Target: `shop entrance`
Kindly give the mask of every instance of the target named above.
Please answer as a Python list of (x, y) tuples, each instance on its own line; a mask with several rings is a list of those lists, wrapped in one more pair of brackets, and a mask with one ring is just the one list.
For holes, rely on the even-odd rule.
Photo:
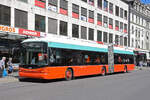
[(13, 59), (14, 64), (15, 63), (19, 63), (19, 55), (20, 57), (19, 51), (21, 40), (16, 40), (4, 39), (0, 38), (0, 60), (2, 57), (6, 57), (8, 59), (10, 57), (14, 58)]

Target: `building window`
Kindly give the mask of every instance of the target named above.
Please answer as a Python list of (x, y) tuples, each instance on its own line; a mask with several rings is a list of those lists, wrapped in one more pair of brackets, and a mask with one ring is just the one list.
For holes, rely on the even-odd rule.
[(132, 22), (134, 22), (134, 14), (132, 12)]
[(124, 17), (127, 21), (127, 12), (128, 11), (124, 10)]
[(141, 29), (139, 29), (138, 34), (139, 39), (140, 37)]
[(136, 38), (137, 36), (138, 32), (137, 34), (138, 31), (138, 28), (136, 26), (135, 33)]
[(89, 4), (94, 6), (94, 0), (89, 0)]
[(127, 24), (124, 24), (124, 33), (127, 33)]
[(48, 10), (52, 11), (57, 12), (57, 10), (58, 0), (48, 0)]
[(134, 38), (132, 38), (132, 47), (134, 47)]
[(108, 1), (106, 0), (104, 0), (104, 3), (103, 8), (104, 6), (104, 11), (108, 11)]
[(72, 17), (78, 19), (79, 19), (79, 6), (75, 4), (72, 4)]
[(89, 10), (89, 17), (88, 22), (93, 23), (94, 23), (94, 11)]
[(123, 46), (123, 36), (120, 36), (120, 45)]
[(97, 4), (98, 8), (102, 9), (102, 0), (97, 0)]
[(135, 30), (134, 31), (134, 26), (132, 25), (131, 33), (134, 34)]
[(11, 16), (11, 12), (10, 7), (5, 6), (1, 5), (0, 6), (0, 24), (5, 25), (6, 25), (10, 26), (11, 18), (10, 19)]
[(60, 13), (64, 15), (68, 15), (68, 1), (64, 0), (60, 0)]
[(138, 16), (136, 14), (136, 23), (138, 23)]
[[(142, 39), (142, 46), (141, 46), (143, 50), (144, 44)], [(147, 44), (147, 43), (146, 42), (146, 44)]]
[(123, 18), (123, 10), (124, 9), (120, 8), (120, 17)]
[(118, 31), (119, 31), (119, 21), (115, 20), (115, 30)]
[(109, 35), (109, 43), (113, 43), (113, 34), (111, 32)]
[(82, 0), (82, 1), (87, 3), (87, 0)]
[(79, 38), (79, 26), (75, 24), (72, 24), (72, 37)]
[(107, 43), (107, 35), (108, 33), (107, 32), (103, 32), (103, 42)]
[(15, 27), (17, 27), (27, 29), (28, 27), (27, 23), (28, 21), (27, 12), (16, 9), (15, 10)]
[(115, 15), (118, 16), (119, 16), (119, 7), (117, 6), (115, 6)]
[(58, 1), (59, 0), (48, 0), (48, 2), (49, 4), (57, 7)]
[(111, 18), (109, 18), (109, 29), (113, 29), (113, 19)]
[(113, 14), (113, 4), (111, 3), (109, 3), (109, 13)]
[(48, 18), (48, 32), (52, 34), (57, 34), (57, 19)]
[(119, 45), (119, 36), (117, 35), (115, 35), (115, 44), (118, 45)]
[(60, 22), (60, 28), (59, 26), (60, 30), (60, 35), (62, 35), (67, 36), (68, 30), (67, 31), (68, 27), (67, 22), (61, 21)]
[(102, 31), (99, 31), (98, 29), (97, 34), (97, 41), (102, 41)]
[(81, 8), (81, 20), (86, 21), (87, 21), (87, 9), (82, 7)]
[(124, 37), (124, 46), (127, 46), (127, 37)]
[(83, 39), (87, 39), (87, 28), (83, 26), (81, 26), (81, 38)]
[(102, 14), (99, 14), (98, 12), (97, 17), (97, 25), (103, 26), (102, 25)]
[(138, 43), (136, 39), (135, 42), (135, 47), (138, 48)]
[(47, 1), (43, 0), (35, 0), (35, 6), (42, 7), (40, 8), (45, 8), (46, 7), (46, 3), (45, 2)]
[(28, 0), (17, 0), (19, 1), (26, 2), (27, 4)]
[(38, 31), (45, 32), (45, 17), (40, 15), (35, 15), (35, 30)]
[(90, 28), (89, 29), (89, 33), (88, 31), (89, 35), (88, 39), (90, 40), (94, 40), (94, 29)]
[(123, 32), (123, 24), (124, 23), (120, 22), (120, 31)]
[(108, 27), (108, 17), (106, 16), (103, 17), (104, 27)]

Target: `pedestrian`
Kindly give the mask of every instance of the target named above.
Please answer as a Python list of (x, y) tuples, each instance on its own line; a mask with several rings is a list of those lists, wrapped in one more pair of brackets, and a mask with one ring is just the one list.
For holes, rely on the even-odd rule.
[(150, 61), (148, 59), (147, 62), (147, 67), (150, 67)]
[[(0, 60), (0, 77), (3, 77), (4, 73), (5, 70), (6, 72), (5, 65), (6, 57), (2, 57), (2, 60)], [(5, 72), (5, 74), (6, 74), (6, 73)]]
[(138, 69), (142, 70), (143, 62), (141, 60), (139, 63), (140, 68)]
[(9, 58), (9, 61), (7, 62), (8, 68), (8, 74), (11, 74), (13, 72), (12, 59), (13, 58)]

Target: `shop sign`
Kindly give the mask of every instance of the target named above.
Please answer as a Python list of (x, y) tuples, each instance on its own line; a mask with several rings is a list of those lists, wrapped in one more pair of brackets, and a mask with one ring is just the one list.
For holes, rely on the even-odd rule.
[(35, 0), (35, 6), (42, 7), (40, 8), (45, 8), (46, 4), (45, 5), (45, 0)]
[(7, 26), (0, 26), (0, 31), (9, 32), (14, 32), (15, 34), (16, 30), (17, 29)]
[(33, 36), (40, 37), (40, 32), (29, 30), (23, 29), (19, 29), (19, 34), (24, 35)]
[(50, 5), (48, 5), (48, 10), (55, 12), (57, 12), (57, 7)]
[(42, 32), (40, 32), (40, 36), (43, 37), (45, 37), (49, 34)]
[(81, 20), (86, 21), (87, 21), (87, 18), (85, 16), (81, 16)]

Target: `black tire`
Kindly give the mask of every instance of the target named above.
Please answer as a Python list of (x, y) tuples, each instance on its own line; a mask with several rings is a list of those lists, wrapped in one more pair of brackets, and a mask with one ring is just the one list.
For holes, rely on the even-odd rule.
[(21, 82), (24, 82), (28, 79), (24, 78), (19, 78), (17, 79)]
[(106, 76), (106, 68), (104, 67), (102, 67), (101, 71), (101, 75), (104, 76)]
[(67, 69), (65, 73), (65, 78), (68, 82), (69, 81), (73, 79), (73, 73), (72, 69)]

